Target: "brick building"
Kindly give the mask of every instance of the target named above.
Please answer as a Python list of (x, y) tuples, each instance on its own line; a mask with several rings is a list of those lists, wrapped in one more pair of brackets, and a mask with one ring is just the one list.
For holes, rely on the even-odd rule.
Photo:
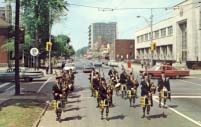
[(130, 39), (116, 39), (115, 42), (114, 46), (113, 44), (115, 50), (114, 51), (115, 60), (120, 60), (127, 59), (127, 57), (130, 59), (134, 59), (135, 57), (134, 51), (135, 47), (135, 41)]
[(8, 36), (8, 30), (10, 26), (9, 24), (4, 21), (4, 20), (0, 18), (0, 50), (1, 48), (0, 53), (0, 66), (7, 66), (8, 62), (8, 54), (6, 50), (2, 50), (1, 47), (4, 43), (5, 44), (6, 41)]

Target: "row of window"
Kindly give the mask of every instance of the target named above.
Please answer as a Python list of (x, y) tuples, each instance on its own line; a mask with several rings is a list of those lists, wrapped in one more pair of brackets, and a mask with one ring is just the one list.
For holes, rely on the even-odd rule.
[(151, 37), (152, 35), (152, 39), (156, 39), (168, 36), (171, 36), (173, 33), (173, 27), (172, 26), (168, 26), (170, 27), (163, 28), (159, 30), (154, 31), (151, 36), (151, 32), (145, 34), (140, 36), (137, 36), (137, 42), (139, 43), (147, 41), (150, 41), (151, 39)]

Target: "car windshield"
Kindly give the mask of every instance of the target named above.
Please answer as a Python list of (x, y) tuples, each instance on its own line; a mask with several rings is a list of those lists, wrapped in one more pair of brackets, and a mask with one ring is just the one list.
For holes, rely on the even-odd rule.
[(74, 63), (69, 63), (65, 64), (66, 67), (70, 67), (74, 66)]
[(156, 65), (154, 66), (149, 70), (159, 70), (160, 68), (160, 66)]

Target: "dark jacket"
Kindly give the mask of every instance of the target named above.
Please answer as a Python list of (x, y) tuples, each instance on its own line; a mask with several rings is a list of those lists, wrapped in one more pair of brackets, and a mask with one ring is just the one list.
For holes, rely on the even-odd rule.
[(149, 95), (147, 94), (151, 91), (150, 90), (151, 85), (149, 81), (148, 80), (149, 85), (146, 85), (148, 84), (144, 81), (142, 81), (141, 84), (141, 96), (142, 96)]
[(124, 74), (126, 73), (121, 73), (120, 78), (120, 82), (121, 84), (125, 84), (127, 79), (126, 75)]
[[(60, 98), (60, 96), (58, 95), (62, 94), (62, 87), (60, 83), (59, 87), (60, 85), (60, 89), (57, 84), (55, 84), (52, 89), (53, 95), (55, 100), (59, 100)], [(57, 93), (57, 96), (54, 94)]]
[(158, 81), (158, 92), (162, 90), (164, 86), (168, 91), (170, 91), (170, 87), (169, 78), (165, 77), (165, 80), (162, 79), (162, 76)]
[(134, 83), (130, 80), (128, 80), (127, 83), (127, 89), (130, 90), (132, 90), (130, 89), (134, 87)]
[(101, 100), (107, 99), (107, 88), (105, 88), (102, 86), (100, 86), (99, 89), (99, 96)]
[(93, 88), (96, 90), (100, 89), (99, 88), (99, 84), (100, 86), (99, 81), (99, 80), (95, 78), (94, 80), (93, 78)]

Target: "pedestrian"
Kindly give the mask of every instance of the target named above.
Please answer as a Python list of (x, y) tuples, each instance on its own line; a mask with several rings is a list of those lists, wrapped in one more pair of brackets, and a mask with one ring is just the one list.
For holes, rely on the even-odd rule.
[(47, 61), (45, 64), (46, 72), (47, 75), (48, 73), (49, 67)]
[(144, 64), (144, 60), (141, 60), (141, 68), (143, 69)]

